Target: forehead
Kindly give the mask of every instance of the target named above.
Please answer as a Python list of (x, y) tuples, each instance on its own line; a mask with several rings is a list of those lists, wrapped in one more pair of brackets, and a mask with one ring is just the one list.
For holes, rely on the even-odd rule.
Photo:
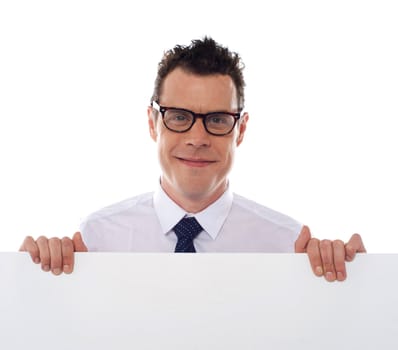
[(185, 71), (180, 68), (176, 68), (166, 76), (162, 86), (160, 97), (160, 105), (179, 107), (193, 110), (199, 113), (204, 113), (216, 110), (234, 111), (238, 108), (237, 99), (237, 94), (235, 85), (232, 79), (229, 75), (214, 74), (210, 75), (199, 75)]

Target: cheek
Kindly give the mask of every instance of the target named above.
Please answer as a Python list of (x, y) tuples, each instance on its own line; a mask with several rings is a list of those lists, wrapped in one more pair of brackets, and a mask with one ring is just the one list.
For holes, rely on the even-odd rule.
[(158, 128), (157, 131), (157, 140), (158, 154), (161, 161), (167, 161), (164, 159), (169, 158), (169, 157), (172, 152), (172, 151), (176, 144), (176, 140), (173, 139), (173, 136), (162, 128)]
[(233, 143), (230, 148), (229, 151), (229, 162), (232, 164), (234, 160), (235, 156), (235, 152), (236, 148), (237, 147), (235, 143)]
[(235, 151), (237, 146), (236, 143), (236, 137), (234, 134), (234, 136), (230, 138), (228, 142), (219, 145), (218, 148), (218, 152), (224, 159), (224, 164), (228, 164), (232, 163), (235, 155)]
[(166, 143), (164, 138), (160, 135), (162, 134), (158, 134), (157, 145), (159, 158), (161, 159), (164, 158), (165, 154), (167, 153), (167, 143)]

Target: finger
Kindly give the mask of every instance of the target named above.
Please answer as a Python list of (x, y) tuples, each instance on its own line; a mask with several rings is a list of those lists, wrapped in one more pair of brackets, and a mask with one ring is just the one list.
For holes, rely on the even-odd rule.
[(315, 275), (318, 276), (322, 276), (323, 274), (323, 266), (320, 252), (319, 247), (319, 240), (315, 238), (312, 238), (308, 243), (307, 248), (307, 252), (310, 262), (312, 268)]
[(319, 247), (323, 266), (324, 274), (326, 280), (331, 282), (336, 280), (336, 272), (334, 266), (334, 260), (332, 242), (329, 240), (323, 240), (319, 243)]
[(40, 263), (40, 253), (39, 248), (36, 243), (34, 239), (30, 236), (29, 236), (27, 237), (26, 237), (21, 247), (20, 247), (19, 251), (25, 251), (29, 253), (33, 262), (37, 264)]
[(311, 234), (309, 229), (307, 226), (303, 226), (299, 235), (295, 243), (295, 253), (305, 253), (307, 248), (307, 246), (311, 238)]
[(61, 240), (58, 238), (52, 238), (48, 240), (48, 244), (50, 253), (51, 260), (50, 262), (51, 270), (54, 275), (58, 275), (62, 273), (63, 268), (62, 255), (62, 247)]
[(77, 252), (87, 252), (88, 250), (83, 240), (80, 232), (76, 232), (73, 237), (74, 251)]
[(62, 262), (63, 266), (62, 266), (64, 273), (68, 274), (72, 273), (74, 264), (74, 247), (73, 242), (70, 238), (66, 237), (64, 237), (61, 242), (62, 258)]
[(50, 262), (51, 264), (50, 253), (48, 244), (48, 240), (45, 236), (40, 236), (36, 241), (36, 243), (39, 249), (39, 252), (42, 270), (45, 271), (50, 271)]
[(346, 244), (345, 247), (345, 259), (348, 261), (352, 261), (355, 257), (357, 252), (358, 253), (366, 253), (366, 250), (361, 237), (359, 234), (354, 234)]
[(346, 278), (345, 254), (345, 249), (344, 242), (340, 240), (336, 240), (332, 242), (333, 251), (333, 255), (334, 265), (336, 273), (337, 279), (339, 281), (344, 281)]

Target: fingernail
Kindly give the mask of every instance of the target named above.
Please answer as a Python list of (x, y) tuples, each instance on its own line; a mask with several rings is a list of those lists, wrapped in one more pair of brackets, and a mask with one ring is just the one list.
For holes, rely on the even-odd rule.
[(339, 281), (343, 281), (345, 278), (344, 274), (341, 272), (337, 272), (337, 278)]
[(40, 264), (40, 259), (41, 258), (37, 257), (34, 259), (34, 263), (38, 264), (39, 262)]
[(44, 271), (49, 271), (50, 269), (49, 265), (44, 265), (43, 268)]
[(53, 271), (54, 274), (57, 275), (58, 275), (62, 272), (60, 268), (55, 268)]
[(70, 273), (71, 272), (71, 268), (70, 265), (64, 265), (64, 267), (63, 268), (65, 273)]
[(316, 275), (320, 276), (323, 275), (323, 270), (321, 266), (317, 266), (315, 270)]
[(327, 272), (325, 276), (328, 281), (332, 281), (334, 280), (333, 275), (333, 273), (331, 272)]

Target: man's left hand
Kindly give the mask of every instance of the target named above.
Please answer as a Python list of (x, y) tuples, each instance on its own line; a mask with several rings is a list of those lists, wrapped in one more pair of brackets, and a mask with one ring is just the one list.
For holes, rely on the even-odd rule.
[(326, 280), (332, 282), (336, 280), (340, 281), (344, 281), (347, 276), (345, 262), (354, 260), (356, 253), (366, 253), (366, 250), (359, 234), (354, 234), (346, 244), (340, 240), (327, 240), (329, 239), (320, 240), (316, 238), (312, 238), (309, 228), (307, 226), (303, 226), (299, 236), (295, 243), (295, 253), (307, 253), (309, 258), (312, 269), (315, 275), (320, 276), (324, 276)]

